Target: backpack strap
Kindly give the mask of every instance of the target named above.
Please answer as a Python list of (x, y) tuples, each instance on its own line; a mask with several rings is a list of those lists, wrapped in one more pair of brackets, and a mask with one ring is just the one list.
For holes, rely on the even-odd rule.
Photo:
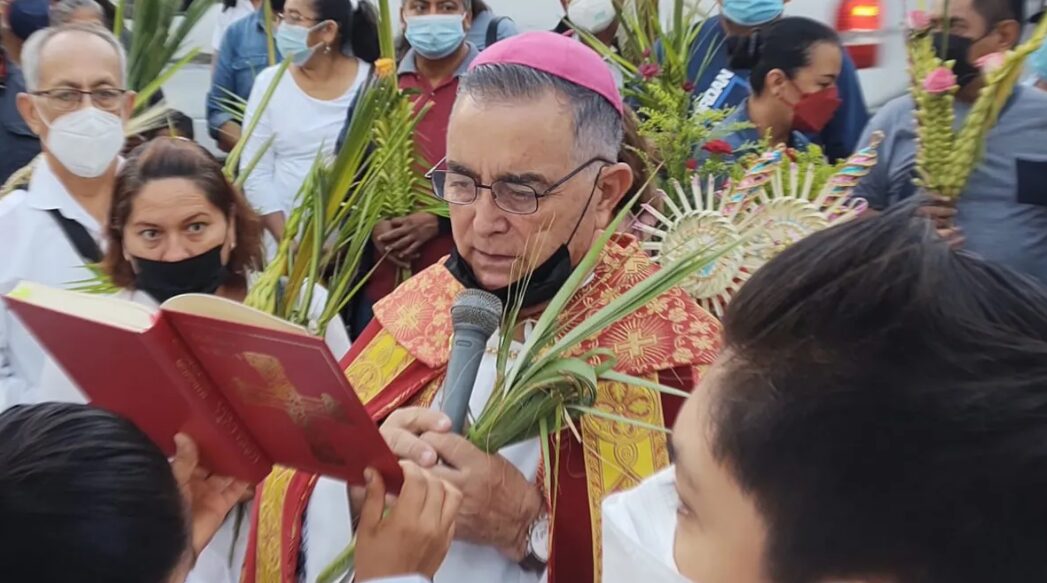
[(498, 42), (498, 32), (499, 26), (502, 21), (509, 20), (509, 18), (504, 16), (497, 16), (492, 19), (487, 28), (485, 43), (485, 48), (490, 46)]
[(50, 209), (48, 212), (63, 231), (69, 241), (74, 247), (81, 258), (88, 263), (99, 263), (102, 259), (102, 253), (100, 248), (96, 242), (84, 226), (75, 220), (64, 217), (58, 209)]

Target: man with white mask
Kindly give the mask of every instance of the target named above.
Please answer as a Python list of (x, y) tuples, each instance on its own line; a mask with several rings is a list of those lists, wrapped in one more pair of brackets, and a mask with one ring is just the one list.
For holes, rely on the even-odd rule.
[[(27, 91), (18, 96), (17, 109), (31, 130), (41, 138), (44, 156), (40, 158), (27, 189), (14, 192), (0, 204), (0, 231), (3, 235), (4, 251), (0, 256), (0, 294), (9, 291), (22, 279), (63, 288), (90, 276), (83, 264), (99, 261), (103, 249), (103, 224), (107, 220), (120, 151), (124, 145), (124, 124), (132, 112), (134, 94), (125, 88), (125, 54), (118, 40), (104, 28), (87, 25), (70, 25), (40, 30), (28, 39), (22, 51), (22, 65)], [(74, 386), (49, 359), (46, 353), (19, 321), (0, 303), (0, 411), (16, 403), (42, 400), (42, 387)]]

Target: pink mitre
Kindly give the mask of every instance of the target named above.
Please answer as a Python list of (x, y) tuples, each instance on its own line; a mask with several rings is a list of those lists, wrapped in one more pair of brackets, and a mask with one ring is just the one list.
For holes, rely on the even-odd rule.
[(624, 115), (623, 100), (609, 66), (594, 50), (572, 38), (550, 32), (536, 31), (521, 34), (503, 40), (481, 52), (469, 67), (470, 71), (486, 65), (503, 64), (520, 65), (544, 72), (590, 90), (604, 97), (620, 114)]

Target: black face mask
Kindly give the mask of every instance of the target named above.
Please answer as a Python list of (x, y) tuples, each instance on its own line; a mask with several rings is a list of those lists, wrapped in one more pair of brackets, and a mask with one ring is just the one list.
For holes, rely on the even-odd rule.
[(221, 261), (222, 244), (210, 250), (200, 255), (176, 262), (163, 262), (134, 257), (133, 260), (136, 270), (135, 284), (137, 289), (147, 292), (159, 303), (181, 294), (198, 293), (212, 294), (228, 279), (228, 271)]
[[(568, 280), (574, 269), (568, 247), (574, 236), (595, 193), (602, 169), (601, 168), (583, 211), (566, 242), (560, 245), (549, 258), (531, 272), (529, 280), (523, 294), (521, 307), (525, 309), (545, 304), (553, 298)], [(468, 289), (482, 289), (491, 293), (498, 297), (506, 308), (513, 306), (510, 302), (519, 299), (520, 287), (515, 281), (512, 285), (494, 290), (488, 290), (482, 286), (475, 276), (473, 269), (459, 253), (455, 244), (445, 265), (455, 279)], [(510, 299), (510, 290), (514, 295)]]
[[(971, 46), (982, 39), (973, 40), (969, 38), (952, 34), (946, 35), (937, 31), (933, 36), (933, 43), (936, 54), (945, 61), (954, 60), (953, 72), (956, 76), (958, 85), (962, 88), (977, 80), (981, 74), (980, 68), (970, 61), (969, 57)], [(946, 37), (947, 39), (947, 50), (945, 50)]]

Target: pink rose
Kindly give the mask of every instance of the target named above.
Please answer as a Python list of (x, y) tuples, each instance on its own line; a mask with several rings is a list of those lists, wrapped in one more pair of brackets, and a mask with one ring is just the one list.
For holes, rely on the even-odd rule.
[(1003, 66), (1006, 60), (1005, 54), (1001, 52), (993, 52), (979, 59), (976, 64), (982, 71), (983, 73), (988, 74), (997, 70)]
[(931, 25), (931, 19), (927, 12), (920, 10), (914, 10), (907, 13), (907, 26), (910, 30), (921, 31), (928, 29)]
[(947, 93), (955, 88), (957, 84), (957, 78), (950, 68), (944, 67), (939, 67), (931, 72), (925, 79), (923, 83), (924, 90), (932, 94), (939, 95)]

